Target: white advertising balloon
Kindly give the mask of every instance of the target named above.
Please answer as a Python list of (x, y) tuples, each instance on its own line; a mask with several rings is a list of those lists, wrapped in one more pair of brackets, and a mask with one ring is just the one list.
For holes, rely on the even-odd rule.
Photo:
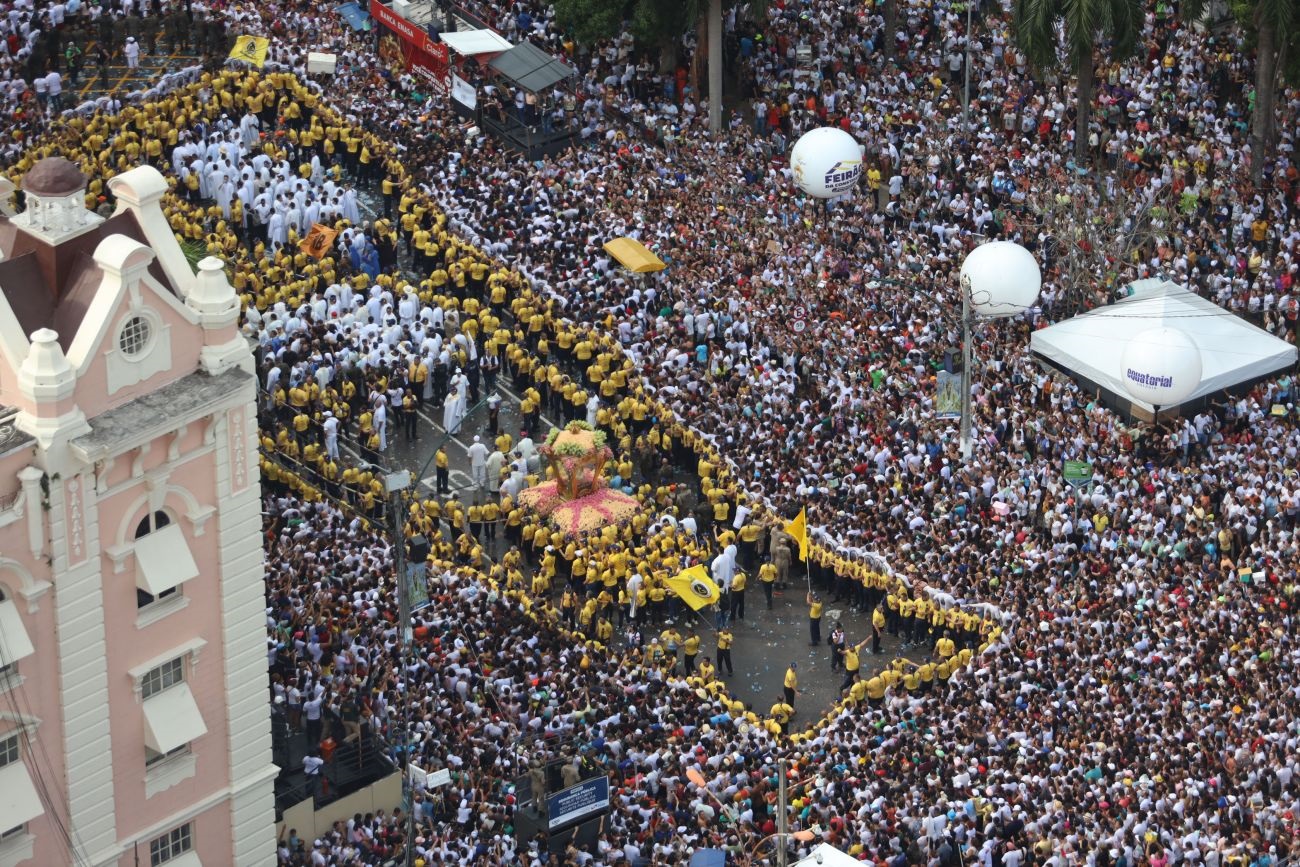
[(1019, 245), (1009, 241), (991, 241), (978, 246), (968, 254), (961, 267), (961, 277), (964, 283), (969, 278), (970, 303), (974, 311), (982, 317), (999, 317), (1019, 314), (1030, 308), (1036, 303), (1041, 287), (1041, 274), (1038, 263), (1028, 251)]
[(862, 148), (852, 136), (839, 128), (826, 127), (811, 130), (803, 135), (795, 144), (791, 154), (790, 165), (796, 185), (807, 194), (816, 198), (833, 198), (846, 193), (854, 187), (862, 172)]
[(1159, 408), (1178, 405), (1190, 397), (1200, 384), (1202, 375), (1202, 357), (1198, 346), (1188, 334), (1177, 329), (1162, 326), (1141, 332), (1124, 348), (1121, 359), (1122, 368), (1121, 377), (1129, 394), (1134, 398)]

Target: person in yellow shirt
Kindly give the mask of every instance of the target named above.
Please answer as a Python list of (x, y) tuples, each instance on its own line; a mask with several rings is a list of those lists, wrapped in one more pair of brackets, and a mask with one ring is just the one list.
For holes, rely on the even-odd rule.
[(881, 606), (878, 605), (873, 611), (872, 616), (872, 655), (879, 655), (881, 651), (882, 634), (886, 624), (886, 618)]
[(747, 581), (747, 577), (743, 571), (736, 571), (733, 578), (730, 594), (730, 615), (732, 620), (739, 619), (743, 620), (745, 616), (745, 592)]
[(777, 569), (774, 563), (769, 560), (759, 567), (758, 577), (763, 590), (766, 602), (766, 606), (769, 611), (773, 609), (773, 589), (777, 576)]
[(686, 675), (691, 675), (695, 673), (696, 661), (699, 652), (701, 640), (696, 631), (692, 631), (685, 640), (683, 647), (684, 661), (684, 670)]
[(734, 641), (734, 636), (730, 629), (725, 627), (716, 633), (717, 647), (717, 665), (720, 670), (725, 667), (727, 676), (734, 674), (731, 655), (731, 648)]
[(441, 495), (450, 493), (449, 472), (449, 458), (446, 450), (445, 445), (440, 445), (435, 455), (436, 483), (436, 493)]
[(785, 673), (783, 681), (784, 699), (785, 703), (793, 709), (798, 692), (797, 662), (792, 661)]
[(921, 692), (928, 692), (931, 690), (935, 676), (936, 665), (932, 661), (928, 661), (918, 667), (916, 671), (920, 681), (919, 688)]
[(866, 681), (865, 692), (869, 703), (873, 706), (878, 706), (883, 704), (888, 684), (882, 674), (871, 678)]
[(810, 646), (816, 647), (820, 645), (821, 637), (821, 621), (823, 609), (823, 604), (819, 595), (810, 591), (807, 595), (806, 601), (809, 607)]
[(913, 632), (914, 614), (916, 605), (915, 601), (908, 596), (904, 596), (900, 601), (898, 606), (900, 625), (903, 636), (905, 647), (913, 643)]
[(951, 658), (956, 653), (956, 647), (955, 643), (951, 637), (951, 633), (946, 630), (936, 643), (934, 651), (934, 655), (940, 660), (945, 661)]
[(778, 700), (770, 709), (769, 714), (777, 725), (780, 734), (788, 734), (788, 726), (790, 721), (794, 714), (794, 707), (787, 701)]
[(714, 676), (716, 671), (715, 667), (710, 661), (708, 657), (704, 657), (699, 663), (698, 672), (701, 682), (707, 686), (713, 682)]
[(860, 667), (860, 651), (867, 642), (865, 639), (857, 644), (846, 644), (843, 656), (843, 661), (845, 672), (845, 677), (839, 688), (841, 692), (851, 687), (858, 680)]

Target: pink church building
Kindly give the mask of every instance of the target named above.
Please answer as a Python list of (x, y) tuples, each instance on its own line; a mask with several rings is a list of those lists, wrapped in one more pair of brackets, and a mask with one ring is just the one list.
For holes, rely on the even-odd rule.
[(142, 166), (109, 180), (117, 211), (107, 219), (85, 208), (86, 179), (72, 162), (51, 157), (37, 163), (23, 179), (24, 210), (15, 214), (9, 180), (0, 184), (0, 450), (0, 865), (141, 865), (177, 867), (274, 864), (275, 834), (268, 692), (253, 357), (238, 329), (239, 303), (218, 259), (206, 258), (193, 273), (161, 210), (165, 179), (152, 167)]

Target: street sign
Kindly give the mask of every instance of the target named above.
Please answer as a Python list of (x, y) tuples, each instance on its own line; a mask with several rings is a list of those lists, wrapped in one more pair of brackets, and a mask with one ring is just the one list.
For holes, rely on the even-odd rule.
[(410, 605), (410, 611), (414, 613), (428, 607), (430, 603), (426, 578), (427, 572), (427, 563), (408, 563), (406, 567)]
[(1063, 468), (1064, 481), (1068, 484), (1077, 487), (1091, 484), (1093, 480), (1093, 468), (1090, 463), (1083, 461), (1075, 461), (1065, 460)]
[(608, 812), (610, 805), (609, 782), (607, 777), (602, 776), (584, 781), (550, 796), (547, 799), (548, 829), (553, 832), (580, 822), (593, 816)]
[(803, 319), (796, 319), (792, 321), (791, 326), (792, 330), (797, 334), (803, 333), (807, 327), (807, 322)]

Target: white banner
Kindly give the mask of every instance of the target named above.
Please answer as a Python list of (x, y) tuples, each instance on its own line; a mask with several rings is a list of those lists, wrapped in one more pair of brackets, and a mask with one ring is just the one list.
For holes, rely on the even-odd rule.
[(458, 102), (472, 110), (476, 108), (477, 97), (475, 88), (469, 83), (453, 73), (451, 76), (451, 96)]

